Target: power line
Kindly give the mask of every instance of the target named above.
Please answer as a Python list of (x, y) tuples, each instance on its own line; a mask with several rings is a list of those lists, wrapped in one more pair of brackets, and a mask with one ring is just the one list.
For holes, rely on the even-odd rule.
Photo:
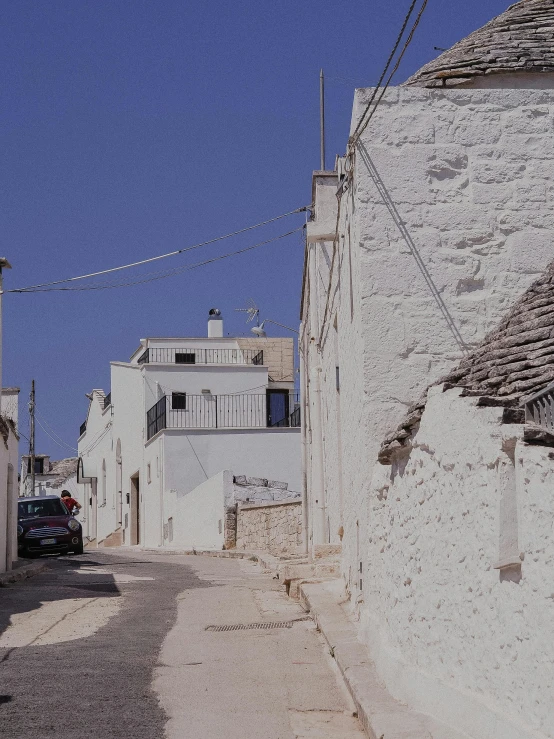
[[(50, 432), (53, 436), (57, 438), (58, 442), (57, 443), (61, 446), (65, 446), (73, 451), (79, 451), (73, 447), (66, 443), (63, 439), (51, 426), (42, 415), (37, 412), (35, 405), (35, 410), (37, 418), (41, 427), (45, 433), (49, 435), (46, 429), (40, 423), (40, 419), (47, 426)], [(57, 439), (52, 439), (55, 441)]]
[(58, 440), (51, 434), (48, 431), (43, 425), (37, 416), (37, 422), (45, 434), (60, 447), (69, 449), (72, 451), (77, 452), (78, 450), (74, 448), (62, 441)]
[(379, 80), (363, 113), (359, 120), (355, 130), (350, 138), (349, 145), (352, 148), (367, 126), (379, 104), (394, 75), (398, 69), (404, 55), (412, 40), (428, 2), (428, 0), (424, 0), (407, 40), (387, 81), (368, 119), (364, 121), (365, 117), (369, 111), (379, 92), (383, 81), (397, 51), (399, 47), (411, 17), (419, 0), (413, 0), (411, 4), (393, 48), (390, 54)]
[[(262, 246), (285, 238), (304, 229), (304, 224), (300, 227), (273, 238), (263, 241), (242, 249), (224, 254), (192, 265), (184, 265), (165, 272), (156, 273), (152, 276), (129, 282), (125, 282), (100, 284), (80, 287), (51, 287), (47, 285), (34, 288), (13, 289), (7, 292), (20, 293), (29, 293), (59, 291), (84, 291), (110, 289), (134, 286), (166, 278), (187, 271), (192, 270), (211, 263), (247, 252)], [(59, 283), (50, 283), (54, 285)]]
[(90, 278), (142, 265), (184, 253), (249, 231), (277, 221), (294, 214), (300, 213), (306, 211), (309, 206), (305, 206), (273, 218), (203, 242), (171, 252), (128, 264), (87, 274), (46, 283), (9, 290), (4, 292), (20, 292), (35, 291), (39, 289), (66, 283)]
[(389, 76), (373, 109), (361, 128), (357, 133), (355, 138), (354, 143), (358, 140), (367, 127), (376, 111), (378, 106), (382, 99), (400, 65), (401, 62), (413, 38), (422, 16), (428, 3), (428, 0), (423, 0), (423, 3), (418, 14), (402, 50), (390, 75)]

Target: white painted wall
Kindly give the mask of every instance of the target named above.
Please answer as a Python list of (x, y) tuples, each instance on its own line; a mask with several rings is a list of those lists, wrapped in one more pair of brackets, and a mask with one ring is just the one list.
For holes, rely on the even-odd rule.
[[(269, 385), (267, 367), (250, 365), (180, 365), (144, 364), (113, 362), (111, 366), (111, 407), (104, 411), (102, 394), (95, 396), (90, 404), (86, 432), (79, 442), (79, 450), (83, 457), (85, 476), (95, 477), (97, 507), (88, 505), (94, 491), (91, 484), (84, 484), (81, 496), (87, 503), (85, 533), (101, 544), (111, 534), (120, 530), (125, 544), (130, 544), (131, 509), (126, 496), (131, 493), (131, 477), (138, 474), (140, 482), (140, 543), (149, 546), (161, 546), (164, 542), (164, 525), (169, 517), (165, 509), (167, 495), (171, 506), (172, 491), (186, 494), (224, 469), (239, 469), (241, 474), (287, 481), (293, 489), (300, 490), (300, 456), (299, 429), (265, 429), (265, 388)], [(189, 395), (201, 395), (202, 389), (210, 389), (214, 395), (243, 394), (263, 395), (260, 420), (264, 427), (255, 429), (167, 430), (146, 442), (146, 413), (164, 393), (185, 392)], [(214, 340), (161, 339), (148, 341), (161, 346), (183, 345), (213, 348)], [(118, 523), (117, 456), (118, 440), (121, 446), (122, 470), (122, 527)], [(102, 464), (106, 463), (106, 505), (102, 504)], [(226, 348), (238, 345), (225, 339), (215, 341)], [(294, 382), (278, 384), (293, 391)]]
[[(554, 467), (549, 448), (528, 446), (521, 441), (523, 426), (501, 425), (502, 408), (477, 408), (475, 399), (459, 397), (460, 389), (443, 392), (441, 386), (432, 389), (411, 454), (400, 456), (392, 466), (375, 465), (366, 510), (372, 525), (364, 563), (364, 606), (360, 630), (390, 691), (399, 699), (480, 739), (517, 739), (554, 735), (554, 710), (549, 687), (554, 679), (554, 600), (554, 539), (552, 535)], [(510, 570), (495, 569), (509, 529), (515, 531), (514, 562), (522, 553), (521, 580)], [(513, 496), (515, 515), (501, 516), (507, 496)], [(513, 477), (513, 490), (504, 471)], [(515, 443), (515, 457), (509, 457)]]
[(222, 470), (189, 492), (177, 491), (168, 492), (164, 497), (164, 509), (167, 528), (165, 543), (168, 547), (185, 548), (210, 549), (222, 550), (224, 541), (225, 507), (224, 509), (225, 485), (228, 481), (229, 473)]
[[(306, 472), (310, 536), (313, 543), (338, 542), (344, 530), (342, 569), (350, 593), (365, 627), (362, 634), (366, 642), (371, 640), (370, 617), (384, 630), (383, 645), (392, 636), (387, 626), (393, 599), (387, 595), (386, 578), (400, 578), (400, 563), (391, 558), (390, 571), (381, 573), (381, 550), (375, 551), (376, 522), (369, 502), (374, 496), (371, 481), (380, 443), (427, 387), (460, 360), (459, 337), (470, 348), (478, 343), (554, 257), (554, 217), (550, 179), (554, 164), (554, 77), (543, 75), (538, 86), (533, 77), (519, 78), (517, 90), (509, 78), (495, 77), (493, 90), (464, 87), (445, 89), (394, 88), (387, 92), (351, 163), (353, 176), (341, 198), (338, 237), (335, 248), (329, 230), (336, 220), (335, 194), (339, 180), (316, 176), (316, 219), (307, 227), (310, 256), (306, 270), (302, 322), (306, 412)], [(439, 559), (442, 551), (442, 526), (428, 530), (426, 547)], [(367, 88), (355, 92), (352, 131), (372, 91)], [(418, 640), (425, 625), (407, 616), (403, 622), (405, 639)], [(459, 648), (462, 640), (445, 629), (436, 652)], [(414, 656), (403, 640), (390, 648), (405, 666)], [(500, 701), (508, 713), (509, 698), (503, 699), (483, 682), (482, 700)], [(497, 674), (491, 654), (484, 652), (482, 669)], [(429, 599), (434, 586), (431, 576), (421, 592)], [(548, 637), (547, 621), (537, 621), (544, 639)], [(340, 392), (336, 388), (336, 366), (340, 366)], [(361, 563), (364, 575), (360, 591), (358, 572)], [(371, 577), (377, 578), (369, 594), (366, 589)], [(316, 376), (321, 388), (319, 416)], [(433, 511), (434, 500), (424, 508)], [(519, 676), (519, 662), (512, 670)]]
[[(11, 570), (13, 562), (17, 559), (17, 510), (18, 488), (17, 476), (18, 472), (18, 439), (12, 427), (8, 424), (9, 432), (6, 441), (0, 436), (0, 572)], [(2, 410), (6, 412), (6, 417), (12, 420), (15, 425), (17, 424), (18, 414), (17, 402), (18, 398), (18, 390), (13, 388), (7, 388), (5, 398), (3, 389), (2, 394)]]

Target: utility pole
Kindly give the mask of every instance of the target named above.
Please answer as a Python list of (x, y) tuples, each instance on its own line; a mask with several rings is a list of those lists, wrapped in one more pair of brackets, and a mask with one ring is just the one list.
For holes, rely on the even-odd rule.
[(1, 412), (1, 406), (2, 382), (2, 309), (3, 287), (3, 269), (10, 269), (11, 266), (7, 259), (0, 257), (0, 414)]
[(30, 424), (30, 433), (29, 450), (31, 470), (31, 478), (32, 490), (31, 495), (34, 496), (35, 492), (35, 382), (33, 378), (29, 402)]
[(324, 73), (322, 68), (320, 71), (320, 170), (325, 172), (325, 109), (324, 86)]

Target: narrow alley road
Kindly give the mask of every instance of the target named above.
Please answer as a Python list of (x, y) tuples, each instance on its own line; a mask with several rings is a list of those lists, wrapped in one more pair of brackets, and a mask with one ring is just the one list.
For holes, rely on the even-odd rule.
[[(360, 739), (364, 736), (333, 665), (314, 626), (297, 604), (289, 600), (272, 577), (251, 561), (175, 555), (152, 555), (128, 549), (49, 559), (50, 570), (27, 581), (0, 589), (0, 723), (2, 736), (11, 739), (33, 736), (65, 738), (202, 739), (293, 739), (303, 737)], [(261, 622), (275, 624), (272, 628), (244, 628)]]

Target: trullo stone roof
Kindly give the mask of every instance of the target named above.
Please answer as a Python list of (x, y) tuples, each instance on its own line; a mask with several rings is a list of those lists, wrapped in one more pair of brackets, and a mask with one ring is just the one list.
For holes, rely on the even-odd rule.
[(523, 0), (511, 6), (504, 12), (423, 67), (403, 84), (430, 87), (452, 86), (463, 83), (481, 76), (496, 74), (540, 72), (554, 72), (554, 0)]
[[(526, 398), (554, 381), (554, 262), (552, 262), (540, 278), (523, 294), (497, 328), (487, 335), (480, 345), (461, 361), (459, 365), (436, 384), (445, 383), (445, 387), (464, 387), (464, 394), (480, 396), (479, 405), (495, 405), (517, 408), (523, 404)], [(413, 430), (419, 423), (425, 407), (425, 399), (411, 407), (407, 416), (397, 429), (384, 440), (378, 457), (383, 464), (389, 464), (395, 451), (408, 444)]]

